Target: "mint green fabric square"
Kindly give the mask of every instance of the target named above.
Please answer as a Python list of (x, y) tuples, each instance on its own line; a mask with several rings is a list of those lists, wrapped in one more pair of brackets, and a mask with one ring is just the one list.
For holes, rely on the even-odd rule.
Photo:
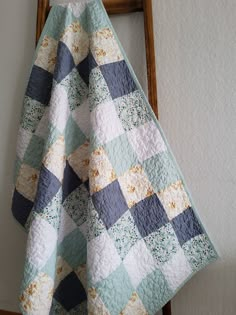
[(55, 249), (52, 254), (48, 260), (46, 264), (41, 271), (45, 273), (53, 279), (55, 278), (56, 263), (57, 259), (57, 250)]
[(33, 135), (30, 142), (28, 147), (26, 151), (23, 159), (23, 163), (27, 164), (32, 167), (36, 169), (40, 170), (41, 167), (45, 141), (41, 138), (35, 135)]
[(185, 255), (191, 266), (194, 271), (197, 271), (201, 269), (211, 262), (217, 259), (218, 256), (216, 252), (212, 246), (207, 235), (203, 234), (202, 234), (193, 238), (184, 244), (182, 247), (184, 251)]
[(127, 138), (126, 134), (122, 134), (122, 135), (116, 138), (104, 145), (104, 148), (115, 171), (118, 176), (122, 175), (131, 167), (139, 163), (136, 155)]
[(150, 234), (146, 237), (144, 239), (147, 246), (152, 254), (152, 255), (159, 264), (163, 264), (169, 260), (170, 260), (173, 255), (177, 252), (180, 247), (178, 240), (171, 224), (169, 223), (168, 223), (156, 231)]
[(83, 235), (78, 228), (65, 237), (63, 241), (59, 246), (58, 251), (58, 255), (62, 256), (62, 257), (71, 267), (75, 269), (76, 268), (80, 265), (86, 263), (87, 257), (87, 244), (86, 240)]
[(135, 245), (136, 242), (142, 238), (136, 226), (133, 218), (129, 210), (108, 230), (109, 234), (114, 241), (114, 243), (121, 258), (124, 259), (133, 245)]
[(132, 130), (132, 129), (144, 124), (152, 119), (149, 110), (146, 105), (146, 103), (140, 91), (138, 90), (118, 98), (114, 100), (115, 107), (122, 124), (123, 128), (127, 131)]
[(29, 262), (27, 258), (26, 258), (24, 270), (24, 274), (22, 283), (21, 284), (21, 292), (23, 292), (29, 285), (38, 275), (39, 274), (39, 270), (32, 264)]
[(111, 274), (104, 280), (98, 283), (98, 287), (97, 290), (101, 299), (109, 311), (111, 315), (115, 315), (119, 314), (123, 310), (132, 294), (135, 291), (130, 281), (129, 276), (122, 264)]
[(82, 104), (85, 99), (87, 98), (88, 94), (88, 87), (80, 76), (78, 70), (74, 69), (60, 84), (65, 87), (66, 93), (67, 91), (69, 106), (71, 111), (72, 111)]
[(35, 131), (41, 118), (42, 118), (45, 111), (45, 106), (39, 102), (25, 95), (23, 109), (21, 117), (21, 121), (20, 124), (23, 129), (33, 132)]
[(73, 119), (71, 115), (70, 116), (68, 120), (64, 133), (65, 133), (65, 137), (66, 155), (68, 156), (73, 152), (81, 145), (85, 142), (86, 138), (82, 131), (80, 129), (77, 124)]
[(87, 33), (92, 33), (109, 26), (106, 20), (104, 13), (101, 8), (101, 4), (98, 3), (98, 1), (93, 1), (89, 2), (85, 10), (81, 15), (79, 18), (79, 20), (82, 26)]
[(147, 174), (150, 181), (156, 192), (161, 190), (167, 187), (181, 178), (168, 152), (162, 152), (144, 161), (142, 164), (146, 173)]
[(137, 288), (137, 292), (143, 303), (148, 313), (148, 315), (155, 315), (160, 308), (167, 302), (172, 295), (172, 292), (170, 288), (169, 288), (164, 276), (161, 271), (157, 269), (146, 277)]

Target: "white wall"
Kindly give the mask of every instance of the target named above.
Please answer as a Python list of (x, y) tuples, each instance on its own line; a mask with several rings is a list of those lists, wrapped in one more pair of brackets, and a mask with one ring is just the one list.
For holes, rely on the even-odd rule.
[[(166, 0), (153, 0), (155, 23), (160, 121), (189, 186), (203, 222), (221, 254), (222, 259), (197, 274), (177, 295), (173, 301), (173, 315), (236, 315), (236, 232), (234, 227), (236, 220), (236, 203), (235, 199), (236, 185), (236, 147), (235, 143), (236, 133), (236, 37), (235, 33), (236, 21), (236, 0), (190, 0), (186, 1)], [(1, 0), (0, 5), (0, 70), (0, 196), (0, 308), (17, 311), (17, 298), (23, 265), (26, 235), (12, 217), (10, 210), (12, 171), (15, 152), (16, 135), (24, 90), (33, 53), (36, 11), (36, 0)], [(142, 26), (143, 21), (140, 13), (129, 16), (112, 18), (113, 23), (144, 87), (146, 87), (146, 81), (143, 76), (145, 69), (145, 57)]]

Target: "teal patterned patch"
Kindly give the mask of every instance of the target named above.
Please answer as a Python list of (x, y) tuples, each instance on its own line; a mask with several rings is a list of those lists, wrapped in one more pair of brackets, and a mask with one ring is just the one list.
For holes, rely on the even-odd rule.
[(143, 164), (144, 169), (150, 181), (156, 192), (161, 190), (167, 187), (171, 184), (175, 182), (180, 179), (180, 176), (175, 166), (174, 165), (168, 152), (162, 152), (144, 161)]
[(133, 218), (130, 212), (128, 210), (109, 230), (108, 232), (115, 242), (115, 245), (121, 258), (124, 259), (125, 257), (128, 253), (131, 247), (140, 239), (141, 239), (141, 236), (136, 226)]
[(41, 138), (35, 135), (33, 135), (30, 142), (25, 154), (23, 161), (23, 163), (30, 165), (32, 167), (37, 169), (38, 171), (41, 167), (42, 163), (42, 158), (44, 150), (44, 145), (45, 141)]
[(89, 81), (90, 86), (89, 87), (89, 104), (91, 112), (97, 105), (98, 105), (104, 102), (113, 100), (112, 99), (109, 90), (109, 89), (103, 76), (99, 68), (97, 67), (91, 71)]
[(72, 111), (82, 104), (85, 99), (87, 98), (88, 94), (88, 88), (85, 83), (80, 76), (78, 71), (79, 70), (75, 69), (61, 82), (61, 85), (65, 87), (66, 90), (68, 95), (68, 99), (70, 110)]
[(63, 204), (63, 207), (69, 215), (77, 225), (78, 226), (80, 226), (86, 221), (87, 217), (87, 210), (89, 194), (87, 190), (84, 185), (81, 185), (70, 194), (65, 200)]
[(182, 248), (183, 248), (185, 254), (193, 270), (197, 271), (204, 267), (205, 265), (209, 264), (209, 261), (214, 261), (217, 257), (217, 255), (211, 244), (209, 240), (205, 234), (203, 234), (195, 237), (184, 244)]
[(39, 122), (43, 116), (43, 115), (45, 111), (45, 106), (39, 102), (35, 100), (34, 100), (28, 96), (25, 96), (22, 115), (21, 119), (21, 123), (20, 123), (22, 128), (30, 131), (33, 132), (35, 131), (37, 127)]
[(104, 224), (100, 218), (99, 217), (98, 213), (94, 207), (91, 197), (88, 202), (88, 209), (87, 228), (87, 237), (88, 241), (90, 241), (100, 235), (105, 231), (106, 231), (106, 228)]
[(159, 230), (150, 234), (146, 237), (144, 239), (146, 243), (147, 246), (151, 252), (153, 256), (159, 264), (162, 264), (166, 262), (171, 259), (172, 256), (177, 252), (180, 247), (178, 240), (172, 227), (170, 223), (168, 223), (160, 228)]
[(143, 98), (142, 94), (138, 90), (126, 95), (121, 97), (114, 100), (114, 102), (118, 115), (125, 130), (128, 131), (136, 127), (138, 127), (151, 120), (152, 118), (147, 107)]

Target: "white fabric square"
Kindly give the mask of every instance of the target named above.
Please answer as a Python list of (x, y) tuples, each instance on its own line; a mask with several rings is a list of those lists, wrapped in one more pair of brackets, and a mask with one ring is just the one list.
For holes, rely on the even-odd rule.
[(85, 135), (88, 139), (90, 135), (90, 112), (88, 100), (86, 99), (85, 101), (72, 112), (72, 116), (81, 130)]
[(19, 129), (19, 130), (17, 142), (17, 155), (22, 161), (24, 157), (24, 155), (30, 142), (32, 135), (33, 134), (29, 131), (22, 128)]
[(63, 132), (64, 130), (70, 114), (69, 107), (68, 98), (66, 90), (61, 86), (59, 85), (55, 85), (54, 89), (53, 89), (50, 101), (50, 105), (49, 120), (52, 125), (56, 127), (59, 131)]
[(130, 277), (131, 282), (135, 289), (136, 288), (137, 288), (140, 282), (149, 274), (157, 268), (157, 264), (145, 244), (145, 241), (142, 239), (137, 242), (131, 249), (125, 258), (123, 262), (124, 265)]
[(151, 121), (146, 123), (138, 128), (133, 129), (127, 133), (128, 139), (137, 155), (140, 162), (141, 162), (159, 153), (167, 150), (166, 146), (160, 133), (160, 132), (153, 121)]
[(165, 277), (166, 280), (172, 290), (175, 291), (179, 286), (183, 284), (183, 283), (188, 277), (192, 272), (191, 266), (190, 265), (186, 258), (182, 249), (180, 249), (170, 260), (160, 267), (160, 269)]
[(66, 236), (76, 229), (77, 227), (76, 223), (75, 223), (65, 210), (62, 207), (61, 211), (60, 220), (60, 224), (58, 234), (58, 244), (60, 244)]
[(115, 107), (112, 101), (110, 101), (99, 105), (92, 111), (91, 116), (92, 127), (98, 140), (101, 144), (106, 143), (124, 133), (124, 130), (117, 114), (116, 111)]
[(27, 258), (30, 263), (36, 268), (41, 269), (46, 263), (52, 254), (56, 246), (57, 242), (57, 232), (55, 228), (45, 220), (38, 216), (36, 216), (33, 220), (30, 228), (27, 246)]
[(48, 134), (49, 128), (49, 108), (48, 106), (45, 110), (44, 114), (39, 123), (35, 132), (35, 136), (36, 135), (44, 139), (45, 139)]
[(87, 248), (88, 256), (88, 269), (90, 273), (91, 279), (94, 284), (103, 279), (107, 278), (120, 264), (121, 260), (118, 254), (115, 246), (112, 240), (106, 231), (97, 237), (89, 242), (88, 243), (88, 250)]

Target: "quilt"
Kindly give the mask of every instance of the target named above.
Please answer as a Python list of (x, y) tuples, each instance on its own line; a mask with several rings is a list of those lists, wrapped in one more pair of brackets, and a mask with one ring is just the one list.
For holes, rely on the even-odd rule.
[(28, 234), (25, 263), (20, 295), (20, 306), (22, 314), (33, 315), (63, 314), (116, 315), (155, 315), (195, 273), (217, 258), (217, 254), (200, 220), (186, 184), (161, 127), (150, 106), (119, 41), (104, 8), (101, 0), (81, 0), (81, 2), (53, 5), (36, 50), (26, 90), (19, 129), (12, 210), (14, 216)]

